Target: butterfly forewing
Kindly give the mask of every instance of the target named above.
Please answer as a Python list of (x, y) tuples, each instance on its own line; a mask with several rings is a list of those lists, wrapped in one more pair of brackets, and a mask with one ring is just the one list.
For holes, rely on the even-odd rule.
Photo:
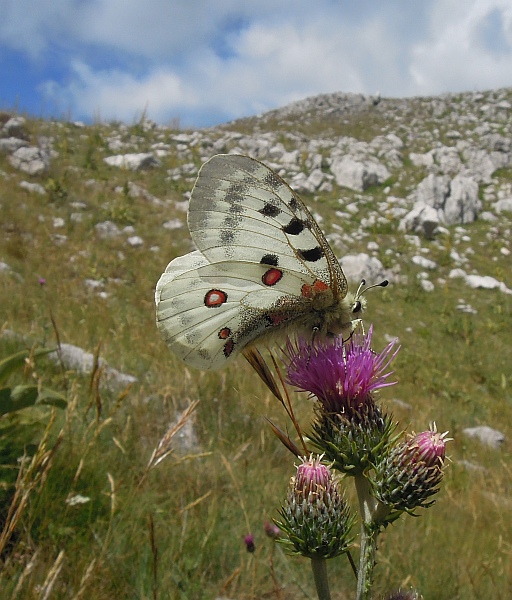
[(188, 219), (191, 236), (198, 247), (211, 263), (226, 260), (262, 262), (308, 274), (325, 282), (332, 290), (336, 298), (343, 298), (347, 292), (347, 283), (339, 264), (313, 217), (300, 199), (278, 175), (260, 162), (245, 156), (233, 155), (217, 155), (203, 165), (192, 193)]

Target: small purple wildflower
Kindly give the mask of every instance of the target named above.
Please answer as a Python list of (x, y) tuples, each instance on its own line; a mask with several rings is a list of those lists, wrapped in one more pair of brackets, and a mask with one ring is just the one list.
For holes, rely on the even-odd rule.
[(45, 285), (46, 283), (46, 279), (42, 277), (41, 276), (38, 280), (39, 284), (41, 287)]
[(249, 534), (244, 536), (243, 540), (246, 547), (246, 549), (249, 553), (253, 553), (255, 550), (254, 536), (251, 534)]
[(275, 524), (267, 521), (264, 524), (264, 530), (266, 535), (272, 539), (278, 539), (281, 535), (281, 531), (279, 527)]
[(386, 371), (400, 348), (395, 349), (396, 339), (389, 343), (381, 353), (371, 351), (372, 325), (366, 335), (354, 334), (349, 342), (345, 343), (340, 339), (312, 343), (300, 338), (295, 342), (288, 340), (283, 353), (287, 367), (287, 382), (299, 389), (313, 394), (319, 399), (326, 413), (341, 413), (349, 412), (371, 401), (371, 394), (379, 389), (397, 383), (386, 381), (393, 371)]

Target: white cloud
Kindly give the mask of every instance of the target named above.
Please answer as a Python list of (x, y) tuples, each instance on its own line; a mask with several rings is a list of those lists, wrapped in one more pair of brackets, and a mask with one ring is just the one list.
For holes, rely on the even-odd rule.
[[(431, 17), (429, 38), (414, 46), (409, 70), (411, 77), (410, 89), (417, 93), (430, 94), (457, 89), (480, 89), (512, 85), (512, 5), (509, 0), (438, 0)], [(508, 48), (501, 48), (501, 54), (495, 49), (482, 43), (480, 36), (481, 29), (493, 13), (499, 15), (499, 21), (503, 27), (502, 34), (508, 37)]]
[(36, 61), (39, 56), (47, 47), (50, 39), (58, 40), (59, 36), (66, 24), (72, 21), (73, 9), (69, 0), (53, 0), (49, 2), (43, 2), (39, 0), (2, 0), (0, 24), (0, 42), (10, 48), (25, 53)]
[(428, 0), (418, 3), (402, 0), (386, 3), (370, 0), (353, 3), (301, 0), (250, 0), (244, 3), (239, 0), (111, 0), (4, 0), (7, 4), (6, 18), (0, 21), (0, 42), (57, 65), (65, 77), (50, 75), (41, 87), (47, 98), (79, 118), (100, 114), (102, 118), (132, 120), (147, 108), (149, 116), (162, 122), (180, 115), (188, 125), (194, 120), (203, 124), (258, 112), (310, 95), (338, 90), (368, 93), (379, 91), (386, 96), (415, 95), (512, 85), (512, 5), (509, 0)]
[(45, 86), (44, 93), (47, 98), (61, 103), (60, 109), (65, 110), (71, 107), (73, 113), (95, 115), (102, 119), (132, 121), (147, 110), (152, 117), (162, 120), (170, 118), (173, 108), (185, 106), (193, 107), (197, 101), (177, 75), (168, 70), (158, 69), (139, 79), (128, 73), (114, 70), (94, 71), (88, 66), (77, 61), (73, 65), (74, 77), (73, 82), (65, 86), (54, 82), (48, 82)]

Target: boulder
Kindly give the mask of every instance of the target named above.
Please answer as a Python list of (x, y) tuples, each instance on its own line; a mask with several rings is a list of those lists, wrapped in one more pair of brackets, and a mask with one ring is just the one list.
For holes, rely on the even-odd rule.
[(334, 176), (336, 182), (339, 186), (362, 192), (370, 186), (383, 183), (391, 175), (387, 168), (379, 162), (367, 160), (366, 161), (356, 160), (352, 156), (334, 157), (329, 168)]
[(132, 154), (126, 154), (114, 155), (103, 159), (105, 163), (111, 166), (136, 171), (160, 166), (160, 161), (151, 153), (136, 153)]

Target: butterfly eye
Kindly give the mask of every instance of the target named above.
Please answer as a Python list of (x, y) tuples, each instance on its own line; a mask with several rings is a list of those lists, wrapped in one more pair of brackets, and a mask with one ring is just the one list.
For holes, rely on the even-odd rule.
[(357, 300), (358, 301), (355, 301), (353, 306), (352, 309), (352, 313), (355, 314), (356, 314), (362, 311), (362, 305), (361, 301)]

